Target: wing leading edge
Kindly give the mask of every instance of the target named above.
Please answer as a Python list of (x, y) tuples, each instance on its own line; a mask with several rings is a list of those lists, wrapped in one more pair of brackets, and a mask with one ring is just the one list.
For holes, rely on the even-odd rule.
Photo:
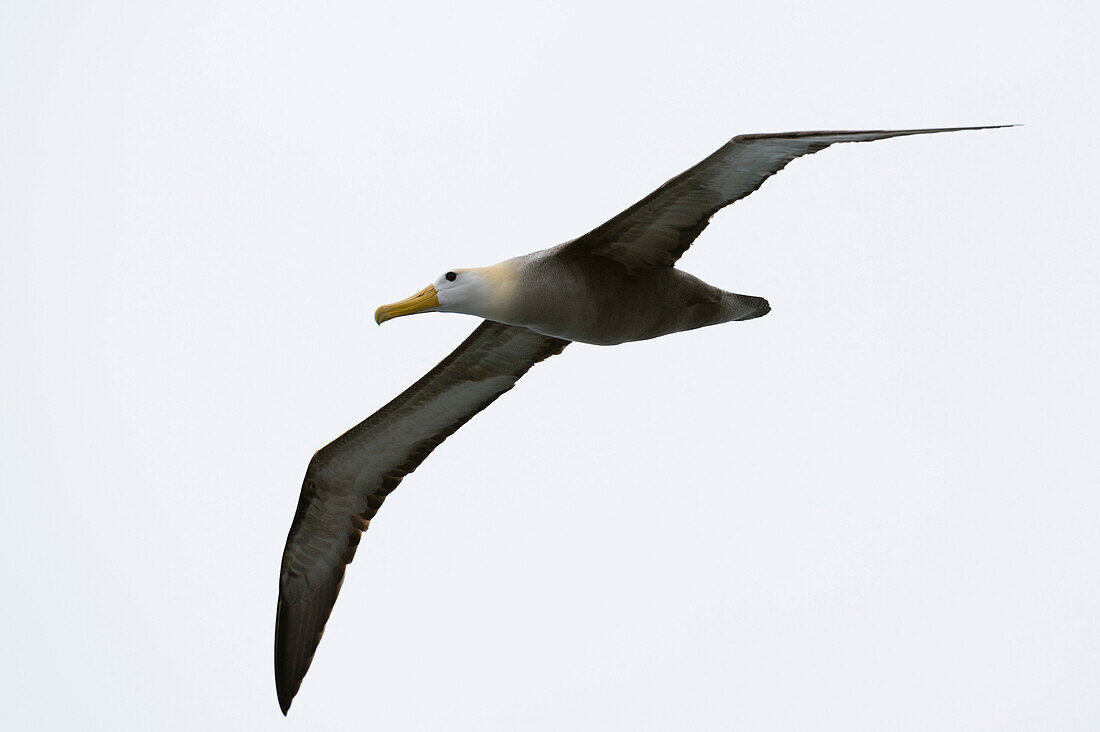
[(903, 136), (1008, 127), (1013, 125), (871, 131), (818, 131), (739, 135), (697, 164), (671, 179), (641, 200), (586, 234), (564, 245), (561, 250), (563, 254), (593, 254), (617, 260), (631, 268), (663, 266), (672, 266), (700, 234), (718, 210), (756, 191), (765, 180), (781, 170), (795, 158), (817, 152), (837, 143), (871, 141)]
[(514, 385), (533, 364), (562, 351), (569, 342), (538, 334), (526, 328), (485, 321), (453, 352), (408, 389), (364, 421), (316, 453), (308, 467), (282, 559), (275, 633), (275, 678), (280, 707), (285, 715), (308, 669), (343, 580), (346, 565), (351, 562), (362, 534), (386, 497), (436, 446)]

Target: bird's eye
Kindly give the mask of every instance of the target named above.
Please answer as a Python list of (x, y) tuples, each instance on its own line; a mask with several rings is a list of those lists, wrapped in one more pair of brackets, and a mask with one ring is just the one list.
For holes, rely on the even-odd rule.
[(457, 276), (455, 272), (448, 272), (445, 274), (445, 278), (449, 281), (453, 281), (455, 280)]

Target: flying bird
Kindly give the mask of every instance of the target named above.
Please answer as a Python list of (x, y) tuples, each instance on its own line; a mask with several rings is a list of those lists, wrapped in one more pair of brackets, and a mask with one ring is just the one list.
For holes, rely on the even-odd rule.
[(727, 292), (673, 267), (718, 210), (748, 195), (797, 157), (814, 153), (836, 143), (872, 141), (901, 136), (995, 128), (961, 127), (886, 131), (830, 131), (740, 135), (613, 218), (584, 235), (560, 245), (484, 267), (448, 270), (410, 298), (377, 308), (376, 322), (427, 311), (463, 313), (485, 319), (470, 336), (428, 373), (370, 417), (318, 451), (309, 463), (282, 558), (275, 632), (275, 676), (279, 705), (285, 715), (308, 669), (361, 536), (390, 492), (451, 434), (508, 390), (536, 363), (561, 352), (571, 342), (614, 345), (722, 323), (757, 318), (770, 312), (765, 298)]

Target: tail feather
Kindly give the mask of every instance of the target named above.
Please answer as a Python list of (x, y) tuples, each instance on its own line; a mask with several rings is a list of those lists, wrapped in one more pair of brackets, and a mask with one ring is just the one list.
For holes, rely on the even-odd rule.
[(729, 293), (724, 293), (723, 308), (726, 320), (739, 321), (754, 319), (766, 315), (771, 309), (767, 300), (761, 297)]

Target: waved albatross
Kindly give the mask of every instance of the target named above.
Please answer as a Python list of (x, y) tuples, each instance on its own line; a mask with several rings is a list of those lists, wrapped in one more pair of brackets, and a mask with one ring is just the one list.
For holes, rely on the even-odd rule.
[(749, 194), (794, 159), (837, 143), (871, 141), (893, 137), (994, 127), (965, 127), (888, 131), (801, 132), (739, 135), (617, 216), (575, 240), (487, 267), (450, 270), (410, 298), (377, 308), (376, 322), (421, 312), (457, 312), (485, 319), (461, 345), (408, 389), (365, 420), (317, 452), (309, 463), (282, 559), (275, 633), (275, 678), (280, 707), (285, 715), (308, 669), (360, 537), (388, 495), (436, 446), (514, 385), (533, 364), (561, 352), (572, 341), (610, 346), (706, 326), (761, 317), (771, 309), (766, 299), (727, 292), (673, 267), (719, 209)]

